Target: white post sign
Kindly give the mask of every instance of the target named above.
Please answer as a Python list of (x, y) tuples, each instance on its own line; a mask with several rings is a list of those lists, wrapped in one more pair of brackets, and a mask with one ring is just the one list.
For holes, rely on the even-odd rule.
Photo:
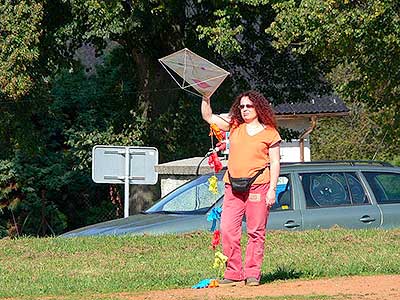
[(129, 184), (156, 184), (158, 180), (158, 174), (155, 170), (155, 167), (158, 163), (158, 150), (153, 147), (118, 146), (117, 146), (97, 145), (93, 147), (92, 154), (92, 178), (94, 182), (101, 183), (124, 184), (124, 216), (125, 218), (129, 216)]

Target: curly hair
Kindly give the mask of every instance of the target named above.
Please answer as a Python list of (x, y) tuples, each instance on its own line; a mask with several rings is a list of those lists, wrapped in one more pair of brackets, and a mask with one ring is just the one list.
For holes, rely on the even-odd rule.
[(277, 127), (276, 121), (275, 114), (268, 100), (262, 94), (258, 92), (253, 90), (248, 91), (244, 92), (237, 96), (230, 109), (229, 114), (231, 117), (231, 126), (235, 127), (240, 125), (240, 124), (244, 123), (239, 105), (240, 105), (240, 101), (243, 97), (247, 96), (252, 101), (258, 117), (259, 122), (263, 124), (263, 125), (267, 125), (271, 126), (275, 128)]

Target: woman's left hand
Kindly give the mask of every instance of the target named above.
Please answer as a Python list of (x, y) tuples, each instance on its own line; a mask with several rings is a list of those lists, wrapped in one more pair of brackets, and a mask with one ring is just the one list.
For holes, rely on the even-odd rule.
[(266, 203), (268, 207), (272, 207), (275, 203), (276, 199), (276, 193), (274, 189), (273, 188), (269, 188), (266, 196)]

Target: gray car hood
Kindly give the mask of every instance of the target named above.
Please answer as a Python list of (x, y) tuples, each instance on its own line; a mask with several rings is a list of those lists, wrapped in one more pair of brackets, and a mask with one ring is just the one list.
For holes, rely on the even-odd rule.
[(99, 223), (74, 230), (60, 235), (63, 237), (72, 237), (98, 235), (111, 235), (134, 234), (155, 234), (178, 233), (189, 232), (197, 230), (209, 230), (211, 226), (211, 223), (207, 222), (207, 215), (201, 215), (155, 214), (140, 214), (125, 218)]

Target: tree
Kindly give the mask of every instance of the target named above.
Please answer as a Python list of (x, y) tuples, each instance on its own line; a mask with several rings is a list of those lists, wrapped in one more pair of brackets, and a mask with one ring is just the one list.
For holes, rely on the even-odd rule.
[(281, 50), (290, 47), (293, 52), (302, 54), (312, 53), (328, 64), (330, 71), (339, 68), (348, 72), (348, 79), (337, 86), (339, 92), (348, 91), (348, 95), (356, 96), (375, 108), (399, 104), (397, 100), (399, 93), (400, 39), (400, 7), (398, 1), (386, 0), (350, 1), (346, 0), (336, 1), (316, 1), (312, 0), (296, 1), (291, 0), (281, 2), (273, 5), (277, 12), (275, 20), (267, 30), (275, 38), (274, 46)]
[(35, 78), (35, 69), (39, 60), (40, 53), (39, 46), (43, 28), (40, 26), (43, 19), (43, 7), (41, 3), (30, 2), (22, 1), (11, 5), (12, 1), (3, 1), (0, 5), (0, 25), (1, 31), (0, 38), (0, 91), (8, 97), (13, 99), (17, 99), (27, 94), (34, 84)]
[[(227, 3), (223, 1), (99, 1), (85, 1), (81, 0), (68, 2), (71, 7), (73, 21), (68, 25), (66, 31), (71, 35), (71, 43), (80, 46), (82, 42), (93, 43), (100, 52), (108, 40), (116, 41), (135, 63), (139, 90), (144, 92), (138, 96), (138, 102), (145, 116), (150, 110), (154, 116), (166, 111), (179, 95), (170, 91), (162, 93), (156, 91), (171, 90), (171, 80), (158, 62), (158, 58), (185, 47), (189, 48), (231, 71), (233, 84), (226, 90), (231, 90), (229, 98), (246, 88), (257, 88), (266, 92), (277, 102), (289, 99), (304, 98), (305, 93), (316, 88), (325, 88), (325, 84), (319, 80), (319, 67), (315, 60), (294, 59), (289, 52), (281, 54), (271, 47), (271, 41), (262, 31), (273, 21), (274, 13), (270, 5), (255, 6), (249, 1), (235, 1)], [(206, 42), (198, 43), (199, 38)]]
[[(319, 1), (315, 0), (289, 0), (285, 1), (265, 0), (239, 0), (230, 6), (215, 13), (217, 19), (214, 25), (199, 28), (203, 36), (207, 37), (209, 42), (218, 52), (237, 53), (243, 50), (244, 45), (252, 45), (248, 41), (244, 44), (239, 43), (243, 40), (243, 5), (257, 10), (264, 8), (264, 17), (269, 12), (272, 19), (270, 23), (260, 23), (267, 33), (263, 39), (271, 42), (274, 47), (282, 53), (292, 53), (285, 57), (287, 61), (293, 60), (297, 62), (305, 60), (318, 69), (334, 90), (348, 103), (365, 103), (374, 115), (374, 128), (379, 127), (377, 139), (387, 144), (393, 144), (395, 149), (400, 146), (400, 121), (399, 112), (400, 72), (400, 4), (394, 0), (372, 0), (362, 1), (340, 0), (336, 1), (330, 0)], [(254, 20), (259, 20), (258, 14), (254, 14)], [(291, 91), (288, 95), (297, 95)], [(270, 5), (275, 12), (269, 10)], [(257, 26), (252, 27), (257, 30)]]
[(32, 99), (35, 93), (42, 93), (46, 88), (48, 76), (62, 64), (70, 64), (72, 61), (65, 58), (70, 58), (65, 42), (62, 28), (68, 22), (69, 14), (64, 4), (57, 0), (52, 1), (42, 0), (29, 1), (23, 0), (21, 1), (0, 1), (0, 100), (9, 100), (18, 101), (28, 96)]
[(71, 46), (75, 49), (85, 43), (89, 43), (95, 46), (100, 54), (109, 41), (115, 41), (121, 46), (135, 64), (136, 68), (136, 78), (142, 93), (136, 95), (138, 104), (144, 117), (158, 114), (169, 106), (170, 94), (154, 93), (154, 91), (166, 89), (169, 85), (168, 76), (162, 71), (157, 59), (175, 49), (182, 47), (183, 32), (185, 28), (184, 11), (184, 2), (176, 1), (165, 3), (161, 1), (102, 1), (98, 0), (90, 1), (78, 0), (80, 1), (65, 1), (70, 7), (73, 20), (64, 30), (69, 34)]
[(23, 234), (41, 235), (58, 234), (67, 228), (71, 229), (85, 225), (118, 217), (118, 203), (111, 202), (118, 197), (118, 189), (114, 189), (111, 196), (107, 186), (95, 185), (91, 179), (91, 151), (94, 145), (101, 144), (126, 145), (143, 145), (143, 136), (146, 126), (132, 109), (131, 97), (136, 91), (133, 73), (133, 69), (119, 49), (115, 49), (104, 60), (103, 66), (98, 66), (95, 74), (88, 77), (82, 67), (74, 71), (61, 69), (51, 81), (52, 89), (48, 95), (51, 99), (45, 110), (34, 111), (35, 120), (31, 128), (39, 140), (33, 151), (28, 147), (20, 147), (10, 142), (12, 149), (0, 162), (0, 207), (3, 213), (0, 217), (0, 225), (12, 235)]
[(326, 118), (320, 119), (316, 129), (317, 133), (311, 137), (312, 145), (312, 160), (346, 160), (350, 159), (359, 160), (373, 160), (392, 161), (396, 164), (395, 160), (400, 158), (397, 145), (391, 141), (384, 139), (388, 133), (381, 124), (380, 114), (368, 111), (366, 103), (350, 103), (349, 107), (351, 111), (350, 115), (342, 118)]
[[(1, 70), (5, 72), (0, 98), (0, 146), (9, 150), (0, 153), (4, 166), (0, 171), (1, 204), (5, 205), (3, 220), (7, 220), (9, 227), (14, 213), (19, 227), (28, 215), (44, 225), (45, 216), (59, 215), (52, 227), (64, 229), (63, 215), (71, 228), (87, 224), (89, 215), (101, 215), (110, 203), (106, 192), (118, 196), (118, 189), (109, 190), (92, 186), (90, 175), (90, 151), (95, 144), (140, 145), (155, 146), (160, 149), (161, 162), (196, 155), (204, 155), (209, 147), (208, 126), (200, 119), (199, 99), (180, 91), (156, 59), (186, 47), (231, 71), (232, 75), (218, 90), (214, 107), (216, 112), (226, 112), (236, 94), (244, 89), (255, 88), (262, 90), (276, 103), (284, 100), (302, 99), (307, 92), (325, 88), (325, 82), (319, 79), (320, 68), (315, 59), (297, 59), (288, 51), (280, 53), (271, 46), (271, 38), (265, 38), (264, 29), (274, 20), (274, 12), (269, 4), (253, 5), (249, 2), (155, 0), (149, 1), (134, 1), (66, 0), (54, 1), (3, 1), (1, 9), (8, 14), (19, 8), (23, 13), (15, 19), (8, 17), (1, 20), (3, 27), (8, 29), (1, 35)], [(96, 47), (97, 55), (105, 57), (104, 65), (96, 66), (95, 72), (88, 74), (73, 57), (76, 50), (84, 45)], [(30, 48), (36, 55), (14, 62), (6, 53), (17, 53)], [(111, 44), (117, 44), (110, 55), (104, 55), (104, 49)], [(19, 76), (24, 85), (13, 84), (12, 78)], [(11, 39), (14, 34), (23, 38), (20, 50), (17, 39)], [(238, 26), (238, 30), (227, 31), (229, 23)], [(49, 234), (48, 227), (42, 226), (38, 233)], [(215, 43), (224, 41), (225, 36), (227, 41), (222, 49)], [(37, 11), (37, 20), (29, 15), (29, 11)], [(29, 232), (36, 235), (37, 229), (32, 225)], [(21, 200), (14, 206), (14, 194)], [(232, 37), (238, 42), (231, 47)], [(199, 43), (199, 36), (208, 42)], [(98, 198), (104, 200), (99, 208)], [(37, 182), (31, 179), (37, 174)]]
[(236, 94), (244, 89), (254, 88), (263, 92), (276, 104), (286, 101), (289, 102), (304, 101), (309, 93), (326, 93), (331, 89), (320, 75), (324, 67), (311, 54), (307, 57), (294, 57), (290, 51), (277, 51), (272, 45), (272, 37), (265, 34), (265, 30), (274, 21), (275, 13), (268, 1), (251, 1), (240, 0), (232, 1), (228, 5), (224, 4), (215, 9), (212, 16), (208, 22), (198, 26), (199, 37), (207, 41), (209, 47), (224, 57), (223, 62), (232, 73), (233, 88)]
[(356, 1), (343, 0), (337, 1), (317, 1), (311, 0), (297, 1), (291, 0), (276, 3), (274, 7), (277, 12), (275, 20), (268, 29), (267, 33), (272, 34), (275, 39), (274, 46), (279, 49), (290, 49), (294, 53), (305, 55), (313, 54), (326, 64), (326, 76), (340, 95), (349, 102), (361, 102), (366, 103), (369, 109), (380, 114), (378, 123), (382, 129), (379, 137), (393, 144), (398, 148), (400, 144), (400, 118), (398, 112), (400, 108), (399, 96), (400, 92), (400, 6), (397, 0), (378, 0)]

